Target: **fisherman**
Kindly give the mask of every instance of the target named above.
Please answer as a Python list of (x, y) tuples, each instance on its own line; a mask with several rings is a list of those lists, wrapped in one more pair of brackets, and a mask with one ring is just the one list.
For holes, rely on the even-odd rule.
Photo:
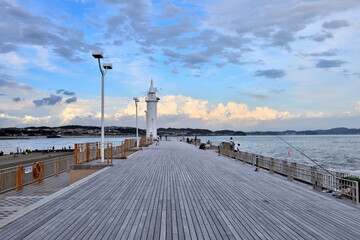
[(234, 152), (240, 152), (239, 148), (240, 144), (235, 144), (234, 142)]

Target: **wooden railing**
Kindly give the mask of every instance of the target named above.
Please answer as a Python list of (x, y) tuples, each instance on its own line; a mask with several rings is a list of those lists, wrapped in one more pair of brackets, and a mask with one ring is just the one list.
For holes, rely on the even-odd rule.
[[(236, 152), (221, 148), (219, 154), (236, 159), (245, 163), (250, 164), (257, 168), (268, 170), (272, 174), (276, 173), (287, 177), (290, 181), (297, 180), (312, 185), (314, 189), (320, 191), (324, 189), (330, 190), (338, 193), (339, 197), (341, 198), (345, 196), (352, 199), (353, 203), (359, 204), (359, 182), (350, 180), (346, 178), (352, 176), (344, 173), (334, 172), (328, 173), (321, 169), (314, 166), (310, 166), (286, 161), (254, 154), (245, 152)], [(210, 149), (218, 149), (218, 146), (210, 145)]]
[[(95, 160), (100, 159), (100, 142), (91, 142), (89, 143), (77, 143), (74, 147), (74, 154), (62, 157), (52, 159), (41, 162), (38, 162), (40, 166), (39, 170), (40, 170), (38, 178), (34, 176), (33, 172), (35, 167), (35, 163), (27, 164), (0, 170), (0, 193), (14, 189), (21, 190), (23, 186), (32, 183), (37, 182), (41, 183), (43, 179), (52, 176), (58, 176), (58, 174), (67, 171), (69, 171), (71, 163), (78, 164), (83, 164)], [(125, 139), (124, 141), (118, 142), (105, 142), (104, 155), (109, 165), (112, 165), (112, 158), (126, 158), (126, 152), (128, 149), (136, 147), (136, 139)], [(153, 143), (153, 139), (147, 138), (140, 138), (140, 146), (147, 146)]]
[[(359, 197), (360, 193), (359, 188), (359, 182), (348, 179), (346, 177), (358, 177), (343, 173), (327, 171), (326, 172), (320, 168), (315, 167), (302, 164), (298, 164), (295, 162), (290, 162), (278, 159), (263, 156), (246, 152), (237, 152), (230, 150), (229, 146), (223, 143), (220, 149), (218, 145), (206, 144), (208, 149), (221, 151), (219, 154), (242, 161), (244, 163), (250, 164), (257, 168), (268, 170), (270, 174), (279, 174), (287, 177), (291, 181), (296, 180), (312, 185), (314, 189), (321, 191), (325, 189), (335, 192), (339, 198), (346, 197), (351, 198), (354, 204), (359, 204)], [(191, 144), (198, 145), (200, 143), (190, 142)]]
[(36, 182), (42, 183), (43, 179), (52, 176), (58, 176), (58, 174), (69, 170), (70, 165), (73, 155), (66, 156), (49, 160), (37, 162), (39, 167), (38, 177), (34, 177), (38, 174), (34, 174), (35, 163), (31, 163), (14, 167), (3, 169), (0, 170), (0, 193), (10, 190), (15, 189), (20, 190), (24, 187), (22, 186)]

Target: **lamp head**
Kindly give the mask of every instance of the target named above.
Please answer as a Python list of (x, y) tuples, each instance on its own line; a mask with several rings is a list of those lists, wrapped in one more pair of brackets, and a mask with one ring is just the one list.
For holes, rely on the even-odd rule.
[(110, 63), (104, 63), (103, 65), (104, 69), (112, 69), (112, 64)]
[(102, 58), (103, 58), (102, 52), (100, 51), (95, 51), (97, 52), (92, 52), (92, 56), (97, 59)]
[(133, 99), (135, 102), (139, 102), (139, 101), (137, 97), (133, 97)]

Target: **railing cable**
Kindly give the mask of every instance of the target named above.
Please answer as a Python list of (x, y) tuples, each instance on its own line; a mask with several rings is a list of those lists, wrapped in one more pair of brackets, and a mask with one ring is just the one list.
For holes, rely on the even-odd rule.
[(293, 148), (309, 160), (316, 164), (318, 166), (325, 171), (334, 177), (335, 177), (332, 173), (323, 167), (314, 160), (309, 157), (304, 153), (300, 150), (298, 149), (294, 146), (279, 136), (278, 135), (274, 135), (276, 136), (287, 144)]

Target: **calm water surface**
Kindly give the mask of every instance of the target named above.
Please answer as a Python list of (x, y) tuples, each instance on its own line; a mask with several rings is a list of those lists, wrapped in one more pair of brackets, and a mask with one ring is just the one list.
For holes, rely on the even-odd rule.
[[(36, 150), (35, 149), (41, 150), (51, 148), (54, 146), (55, 149), (61, 149), (64, 147), (69, 148), (69, 145), (73, 149), (75, 143), (81, 143), (101, 141), (101, 138), (41, 138), (37, 139), (18, 139), (4, 140), (0, 140), (0, 151), (2, 151), (6, 154), (9, 154), (11, 152), (16, 152), (17, 147), (24, 149)], [(126, 138), (105, 138), (105, 141), (122, 141)]]
[[(280, 136), (288, 142), (327, 169), (330, 170), (349, 173), (355, 175), (360, 176), (360, 135), (317, 135), (315, 136)], [(235, 143), (240, 143), (240, 150), (265, 156), (272, 157), (284, 160), (293, 161), (303, 164), (314, 165), (311, 161), (307, 159), (291, 147), (275, 136), (233, 136)], [(52, 139), (46, 138), (41, 139), (26, 139), (0, 140), (0, 150), (7, 154), (11, 152), (16, 152), (17, 147), (24, 149), (46, 149), (54, 147), (58, 149), (71, 146), (72, 149), (75, 143), (79, 143), (100, 141), (100, 138), (56, 138)], [(229, 136), (219, 136), (213, 137), (203, 136), (199, 136), (203, 143), (209, 140), (217, 146), (220, 142), (231, 140)], [(106, 138), (105, 141), (121, 141), (126, 138)], [(180, 138), (170, 138), (173, 140), (180, 140)], [(287, 156), (290, 151), (290, 157)]]
[[(344, 172), (360, 176), (360, 135), (327, 135), (305, 136), (295, 135), (297, 136), (280, 136), (282, 138), (327, 169), (335, 171)], [(240, 150), (247, 152), (289, 161), (294, 161), (298, 163), (310, 165), (316, 165), (276, 136), (235, 136), (233, 138), (236, 144), (240, 142)], [(202, 136), (197, 137), (203, 142), (210, 140), (214, 145), (218, 145), (221, 142), (227, 142), (230, 140), (230, 136), (218, 136), (214, 137)], [(288, 157), (288, 152), (290, 152), (290, 157)]]

